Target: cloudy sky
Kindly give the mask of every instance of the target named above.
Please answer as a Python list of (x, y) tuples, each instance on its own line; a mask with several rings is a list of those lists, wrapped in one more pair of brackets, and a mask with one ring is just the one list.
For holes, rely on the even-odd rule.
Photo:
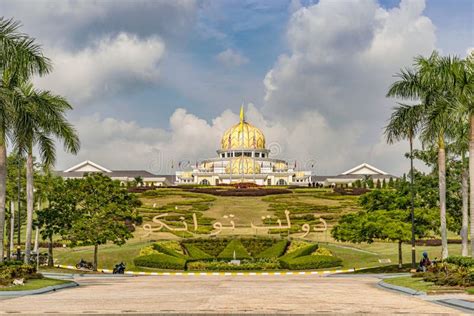
[(428, 55), (433, 49), (463, 57), (474, 45), (474, 2), (470, 0), (259, 0), (230, 0), (216, 1), (196, 0), (40, 1), (2, 0), (0, 4), (0, 15), (17, 19), (23, 23), (23, 31), (32, 35), (43, 45), (45, 54), (54, 61), (54, 73), (34, 80), (38, 86), (66, 96), (75, 107), (69, 116), (80, 134), (83, 147), (77, 156), (65, 154), (58, 147), (58, 170), (88, 159), (113, 169), (146, 169), (156, 173), (173, 173), (171, 161), (194, 161), (214, 156), (223, 131), (237, 121), (240, 105), (245, 104), (248, 121), (261, 128), (275, 157), (297, 160), (300, 168), (313, 166), (315, 174), (337, 174), (364, 161), (396, 175), (407, 171), (407, 161), (403, 157), (407, 144), (386, 145), (381, 133), (395, 101), (383, 97), (399, 68), (411, 65), (413, 55)]

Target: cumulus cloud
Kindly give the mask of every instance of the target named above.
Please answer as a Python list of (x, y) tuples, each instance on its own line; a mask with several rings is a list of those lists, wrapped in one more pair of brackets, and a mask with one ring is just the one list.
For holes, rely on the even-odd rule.
[(245, 64), (249, 62), (248, 58), (247, 58), (241, 54), (229, 48), (219, 53), (216, 57), (217, 60), (221, 63), (226, 66), (232, 67), (239, 66)]
[[(411, 65), (413, 56), (429, 54), (435, 47), (435, 28), (430, 19), (423, 15), (425, 4), (424, 0), (401, 1), (399, 6), (388, 10), (381, 7), (375, 0), (343, 1), (320, 0), (317, 4), (297, 10), (290, 19), (287, 30), (287, 40), (289, 52), (280, 56), (274, 66), (264, 77), (265, 93), (265, 101), (262, 109), (263, 114), (275, 121), (281, 121), (297, 129), (303, 126), (308, 117), (321, 118), (315, 119), (309, 130), (320, 124), (322, 118), (325, 125), (325, 133), (301, 139), (299, 146), (308, 148), (308, 156), (324, 157), (327, 151), (331, 149), (331, 156), (339, 160), (338, 166), (348, 166), (366, 160), (394, 172), (401, 172), (405, 169), (402, 158), (395, 164), (386, 163), (381, 157), (381, 151), (373, 151), (373, 146), (378, 143), (384, 126), (394, 102), (385, 98), (386, 91), (393, 80), (393, 76), (400, 68)], [(320, 159), (322, 168), (334, 172), (332, 160)], [(327, 137), (330, 144), (338, 144), (336, 148), (325, 147), (318, 143), (320, 137)], [(350, 148), (349, 152), (343, 149)]]
[(83, 103), (93, 98), (99, 98), (118, 91), (125, 87), (129, 90), (135, 86), (157, 82), (159, 77), (159, 66), (165, 50), (165, 45), (162, 40), (156, 37), (152, 37), (140, 40), (137, 36), (123, 33), (113, 37), (109, 36), (94, 42), (91, 46), (77, 52), (72, 52), (57, 48), (47, 52), (54, 62), (54, 71), (50, 75), (36, 79), (39, 87), (52, 90), (68, 97), (77, 104)]

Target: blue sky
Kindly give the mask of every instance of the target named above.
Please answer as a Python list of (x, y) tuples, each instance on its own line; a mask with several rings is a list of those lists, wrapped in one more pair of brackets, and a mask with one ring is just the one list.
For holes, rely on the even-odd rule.
[(404, 144), (387, 147), (381, 137), (381, 132), (394, 101), (385, 99), (384, 95), (393, 75), (398, 69), (410, 65), (413, 56), (439, 50), (444, 54), (466, 55), (467, 50), (474, 46), (473, 32), (474, 2), (469, 0), (414, 0), (401, 2), (397, 0), (251, 1), (187, 1), (31, 1), (1, 1), (0, 8), (2, 15), (23, 21), (24, 31), (36, 37), (55, 64), (55, 71), (49, 77), (36, 80), (39, 86), (67, 96), (76, 107), (70, 115), (82, 138), (82, 149), (77, 157), (64, 154), (59, 154), (58, 169), (64, 168), (83, 159), (91, 159), (113, 168), (142, 168), (161, 173), (170, 173), (170, 161), (184, 159), (192, 160), (214, 156), (222, 132), (232, 124), (242, 103), (246, 105), (250, 119), (265, 132), (268, 143), (278, 143), (282, 157), (306, 161), (317, 161), (316, 174), (335, 174), (365, 161), (394, 173), (403, 173), (407, 166), (403, 156)]

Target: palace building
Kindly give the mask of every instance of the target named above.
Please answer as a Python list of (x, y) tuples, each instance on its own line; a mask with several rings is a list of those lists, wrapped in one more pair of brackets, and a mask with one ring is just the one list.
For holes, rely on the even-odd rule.
[(240, 122), (231, 127), (223, 134), (220, 144), (220, 149), (217, 150), (217, 156), (200, 162), (189, 171), (176, 171), (176, 184), (194, 184), (213, 185), (237, 183), (254, 183), (258, 185), (296, 185), (307, 186), (312, 182), (311, 175), (311, 171), (301, 171), (297, 170), (286, 161), (270, 157), (270, 150), (266, 148), (265, 137), (262, 131), (245, 120), (244, 110), (242, 106), (240, 114)]

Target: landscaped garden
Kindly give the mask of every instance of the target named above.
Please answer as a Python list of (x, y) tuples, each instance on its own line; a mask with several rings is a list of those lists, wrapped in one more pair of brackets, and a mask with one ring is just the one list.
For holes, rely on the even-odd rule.
[(163, 241), (155, 243), (142, 249), (139, 256), (134, 259), (135, 266), (142, 267), (163, 269), (199, 271), (257, 270), (276, 270), (281, 269), (298, 270), (327, 268), (340, 266), (342, 261), (326, 248), (320, 247), (315, 243), (303, 241), (288, 241), (284, 239), (260, 238), (218, 238), (214, 239), (185, 239), (178, 241)]

